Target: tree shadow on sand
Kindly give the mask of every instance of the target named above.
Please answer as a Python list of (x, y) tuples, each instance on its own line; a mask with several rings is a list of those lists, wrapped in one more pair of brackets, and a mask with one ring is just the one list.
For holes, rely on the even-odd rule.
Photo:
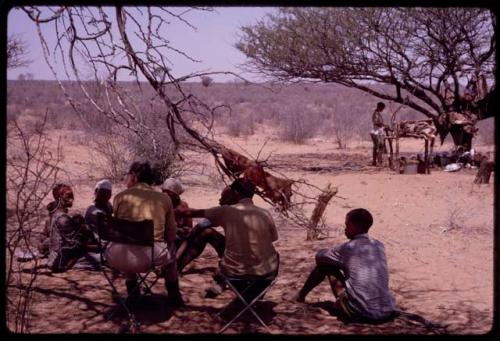
[[(134, 315), (136, 319), (141, 325), (145, 325), (147, 326), (163, 322), (168, 320), (172, 317), (174, 308), (169, 305), (166, 295), (153, 294), (141, 296), (140, 300), (132, 305), (126, 305)], [(127, 312), (121, 303), (116, 299), (115, 305), (106, 311), (104, 313), (107, 319), (111, 321), (120, 322), (125, 318), (127, 318)]]
[(446, 326), (441, 325), (438, 323), (430, 321), (419, 315), (400, 310), (398, 310), (391, 316), (383, 320), (377, 321), (358, 319), (352, 319), (339, 312), (333, 301), (321, 301), (323, 302), (312, 303), (311, 306), (322, 309), (329, 313), (330, 315), (335, 317), (346, 326), (350, 327), (354, 330), (361, 333), (366, 330), (370, 330), (373, 326), (377, 326), (378, 332), (384, 333), (384, 330), (400, 333), (407, 333), (442, 334), (446, 333)]
[[(128, 309), (132, 313), (133, 317), (139, 326), (149, 326), (161, 323), (169, 320), (173, 315), (175, 307), (169, 306), (167, 298), (165, 295), (153, 294), (142, 296), (140, 300), (132, 305), (127, 305)], [(109, 321), (119, 326), (121, 332), (129, 332), (127, 325), (129, 321), (130, 317), (122, 304), (117, 298), (115, 305), (103, 312), (105, 320)]]
[(203, 274), (207, 273), (212, 274), (216, 272), (217, 268), (218, 267), (210, 266), (205, 266), (207, 267), (195, 268), (191, 267), (191, 268), (184, 270), (183, 269), (182, 276), (194, 274)]
[[(252, 307), (255, 312), (262, 320), (266, 325), (270, 324), (276, 315), (274, 308), (277, 304), (276, 302), (266, 301), (257, 301)], [(235, 317), (241, 311), (245, 308), (243, 304), (235, 299), (232, 301), (218, 312), (218, 316), (220, 321), (225, 324)], [(240, 323), (247, 325), (257, 324), (260, 326), (259, 322), (249, 309), (240, 316), (233, 322), (236, 326)]]

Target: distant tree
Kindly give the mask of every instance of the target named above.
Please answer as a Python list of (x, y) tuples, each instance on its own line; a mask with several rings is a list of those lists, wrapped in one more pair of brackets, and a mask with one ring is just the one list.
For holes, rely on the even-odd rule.
[(26, 78), (25, 74), (22, 73), (18, 75), (17, 80), (21, 81), (25, 81), (26, 79)]
[[(495, 62), (496, 21), (491, 11), (481, 8), (321, 8), (281, 8), (277, 15), (271, 14), (256, 24), (242, 27), (242, 36), (236, 47), (249, 58), (251, 68), (281, 81), (312, 80), (336, 83), (359, 89), (382, 99), (403, 103), (426, 116), (434, 119), (443, 140), (447, 133), (437, 118), (450, 111), (475, 113), (479, 119), (494, 116), (493, 101)], [(483, 79), (482, 86), (487, 85), (486, 80), (490, 82), (490, 90), (485, 89), (483, 96), (474, 100), (464, 95), (461, 89), (471, 78)]]
[(12, 35), (8, 37), (7, 44), (7, 68), (15, 68), (24, 67), (30, 64), (32, 62), (26, 58), (28, 46), (26, 42), (17, 36)]
[(213, 83), (213, 79), (211, 77), (207, 76), (203, 76), (201, 77), (201, 81), (203, 85), (203, 86), (207, 87), (211, 84)]

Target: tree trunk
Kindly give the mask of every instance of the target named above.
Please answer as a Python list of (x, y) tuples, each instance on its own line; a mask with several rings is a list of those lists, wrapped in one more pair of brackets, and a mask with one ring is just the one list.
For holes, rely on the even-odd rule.
[(314, 240), (318, 238), (319, 234), (318, 224), (321, 218), (322, 217), (327, 206), (332, 197), (337, 193), (338, 189), (334, 186), (333, 189), (329, 183), (325, 190), (323, 190), (323, 193), (319, 195), (317, 202), (310, 219), (309, 224), (307, 231), (307, 236), (306, 240)]

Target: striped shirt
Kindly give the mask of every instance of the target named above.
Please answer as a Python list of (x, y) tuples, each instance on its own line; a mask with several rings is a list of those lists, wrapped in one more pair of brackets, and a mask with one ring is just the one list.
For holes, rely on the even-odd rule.
[(395, 308), (395, 300), (388, 286), (388, 267), (384, 247), (382, 243), (374, 239), (369, 238), (368, 233), (357, 235), (347, 242), (336, 246), (330, 249), (323, 249), (318, 251), (316, 255), (316, 261), (318, 265), (332, 266), (342, 270), (346, 280), (345, 283), (349, 304), (354, 311), (364, 317), (377, 320), (385, 318), (392, 314)]

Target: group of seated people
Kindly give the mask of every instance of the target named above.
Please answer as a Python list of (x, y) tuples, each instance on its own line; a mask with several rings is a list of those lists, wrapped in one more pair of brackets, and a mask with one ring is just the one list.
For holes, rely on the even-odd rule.
[[(45, 236), (41, 241), (40, 250), (48, 256), (47, 265), (54, 272), (68, 271), (80, 259), (90, 252), (104, 252), (108, 263), (114, 268), (124, 273), (130, 303), (140, 300), (141, 294), (137, 287), (137, 271), (131, 271), (137, 261), (130, 255), (147, 254), (142, 246), (112, 242), (107, 244), (103, 251), (96, 238), (98, 213), (130, 221), (152, 220), (154, 227), (154, 242), (153, 263), (161, 268), (160, 274), (164, 278), (168, 304), (179, 307), (185, 304), (179, 286), (179, 276), (187, 265), (202, 253), (208, 243), (212, 246), (220, 258), (218, 270), (213, 276), (215, 282), (206, 291), (206, 298), (215, 297), (225, 289), (225, 277), (248, 280), (273, 278), (277, 275), (279, 256), (273, 244), (278, 238), (277, 230), (272, 216), (269, 211), (254, 204), (252, 198), (255, 192), (255, 185), (249, 180), (239, 177), (222, 191), (218, 206), (206, 209), (192, 209), (180, 196), (185, 191), (178, 179), (170, 178), (164, 181), (160, 191), (154, 188), (154, 175), (149, 162), (134, 162), (130, 167), (125, 179), (127, 189), (115, 195), (111, 206), (112, 186), (110, 180), (101, 180), (96, 184), (94, 203), (87, 209), (85, 216), (68, 214), (75, 198), (70, 186), (63, 184), (55, 186), (52, 193), (55, 200), (46, 207), (50, 213)], [(384, 320), (394, 313), (395, 300), (388, 287), (388, 267), (383, 244), (367, 235), (374, 220), (366, 209), (352, 209), (346, 216), (345, 233), (349, 241), (329, 249), (319, 250), (316, 255), (316, 265), (295, 297), (296, 302), (304, 302), (306, 295), (327, 277), (336, 298), (335, 306), (340, 314), (352, 319)], [(244, 293), (243, 297), (249, 302), (260, 294), (263, 288)], [(194, 227), (192, 218), (203, 218)], [(224, 234), (217, 231), (215, 227), (221, 227)], [(151, 248), (149, 248), (149, 259), (151, 262)]]

